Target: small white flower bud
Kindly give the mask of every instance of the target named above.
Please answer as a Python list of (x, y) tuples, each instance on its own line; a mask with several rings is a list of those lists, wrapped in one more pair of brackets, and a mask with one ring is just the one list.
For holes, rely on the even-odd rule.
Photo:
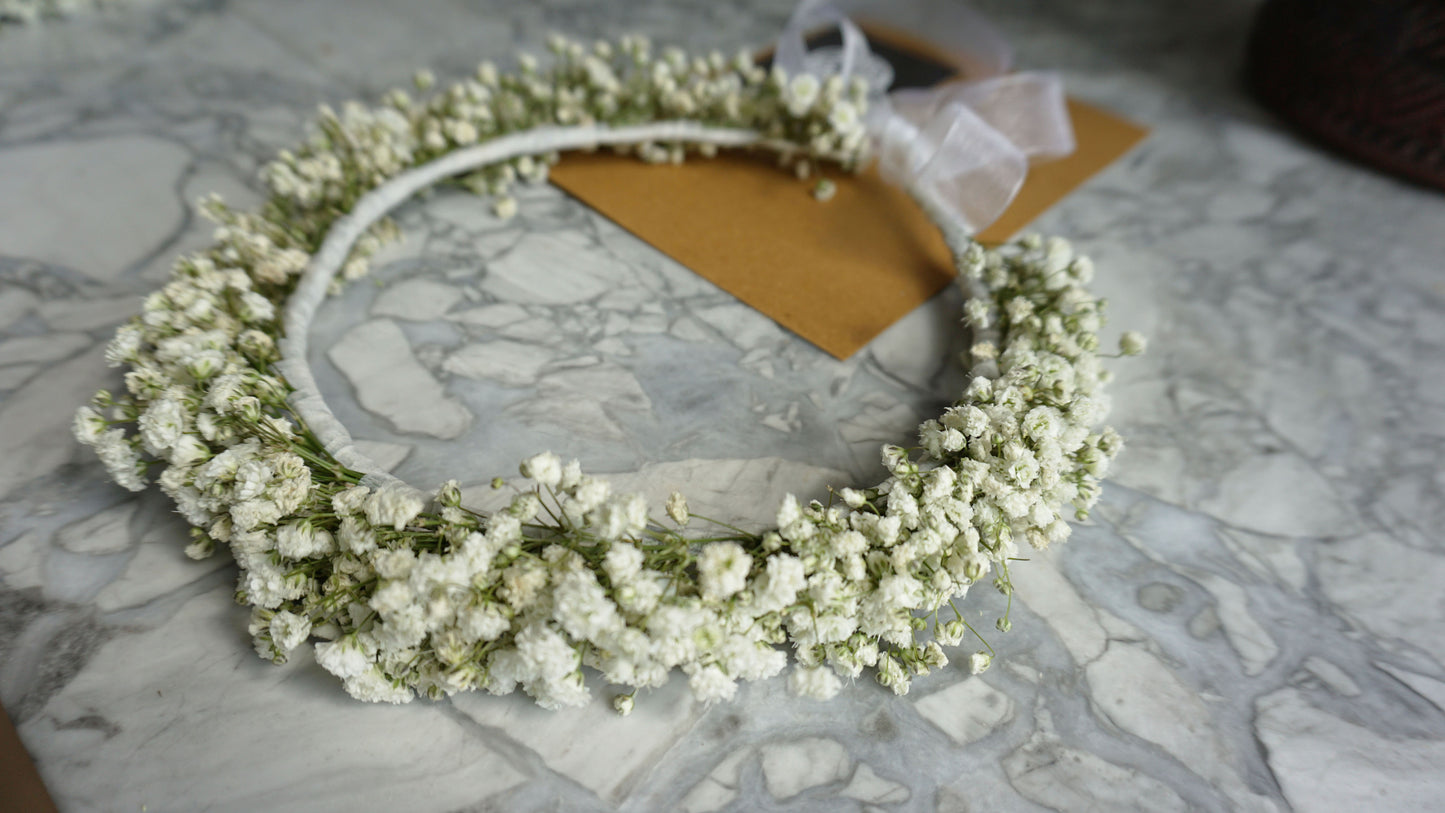
[(634, 710), (634, 696), (630, 694), (616, 695), (612, 701), (612, 705), (615, 711), (621, 716), (628, 716)]
[(686, 525), (689, 521), (690, 515), (686, 499), (680, 492), (673, 492), (666, 501), (666, 511), (669, 517), (679, 525)]
[(992, 655), (984, 651), (978, 651), (970, 656), (968, 663), (970, 674), (975, 675), (980, 674), (989, 668), (992, 660)]
[(1119, 342), (1120, 351), (1123, 355), (1130, 356), (1141, 355), (1146, 351), (1147, 345), (1147, 340), (1145, 336), (1136, 331), (1127, 331), (1121, 335)]

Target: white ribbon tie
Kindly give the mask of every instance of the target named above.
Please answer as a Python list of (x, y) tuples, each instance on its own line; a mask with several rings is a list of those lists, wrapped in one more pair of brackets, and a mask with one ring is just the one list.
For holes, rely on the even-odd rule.
[[(983, 78), (945, 83), (934, 88), (901, 90), (885, 95), (886, 87), (873, 87), (868, 124), (882, 175), (893, 184), (924, 190), (953, 212), (964, 226), (976, 233), (996, 220), (1017, 194), (1027, 174), (1030, 159), (1060, 157), (1074, 152), (1075, 141), (1059, 77), (1049, 72), (1006, 73), (1011, 55), (1006, 42), (974, 12), (953, 10), (959, 27), (929, 34), (957, 48), (960, 61), (982, 74)], [(802, 0), (778, 40), (773, 63), (789, 74), (834, 72), (845, 78), (856, 74), (875, 83), (877, 72), (865, 68), (876, 60), (861, 29), (828, 0)], [(809, 54), (805, 38), (808, 30), (836, 24), (842, 36), (841, 53)]]

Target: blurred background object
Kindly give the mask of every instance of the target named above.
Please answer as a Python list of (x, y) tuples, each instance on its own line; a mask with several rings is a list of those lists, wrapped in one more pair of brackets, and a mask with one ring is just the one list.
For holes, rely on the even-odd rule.
[(1437, 188), (1445, 188), (1445, 3), (1440, 0), (1268, 0), (1260, 7), (1248, 48), (1248, 77), (1254, 92), (1263, 103), (1311, 137), (1340, 152), (1379, 169)]

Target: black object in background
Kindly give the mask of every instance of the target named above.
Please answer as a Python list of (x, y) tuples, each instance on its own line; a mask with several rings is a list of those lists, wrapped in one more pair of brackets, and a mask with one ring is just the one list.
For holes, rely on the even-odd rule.
[(1248, 45), (1247, 75), (1252, 90), (1263, 103), (1308, 136), (1363, 163), (1423, 184), (1445, 189), (1445, 3), (1440, 0), (1268, 0), (1260, 7)]

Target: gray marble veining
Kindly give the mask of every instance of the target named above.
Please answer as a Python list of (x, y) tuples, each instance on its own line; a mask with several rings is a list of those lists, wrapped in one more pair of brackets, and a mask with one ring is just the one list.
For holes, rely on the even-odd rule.
[[(306, 658), (275, 668), (251, 653), (225, 558), (196, 563), (181, 555), (185, 529), (159, 494), (123, 494), (69, 437), (70, 412), (97, 387), (118, 383), (99, 357), (106, 336), (163, 279), (171, 258), (209, 238), (191, 203), (212, 190), (241, 205), (255, 201), (258, 163), (295, 139), (314, 104), (377, 95), (425, 64), (453, 76), (557, 29), (589, 36), (640, 30), (686, 46), (731, 48), (768, 41), (790, 10), (783, 3), (329, 2), (138, 0), (56, 24), (0, 31), (0, 696), (63, 810), (1037, 810), (1434, 810), (1445, 802), (1445, 547), (1438, 529), (1445, 518), (1445, 201), (1344, 163), (1296, 141), (1240, 93), (1236, 65), (1253, 2), (981, 3), (1018, 48), (1020, 64), (1058, 68), (1072, 92), (1153, 126), (1147, 143), (1049, 212), (1038, 227), (1068, 236), (1096, 259), (1115, 329), (1150, 333), (1151, 355), (1117, 365), (1114, 422), (1130, 442), (1092, 522), (1067, 544), (1015, 569), (1019, 606), (994, 668), (975, 679), (950, 666), (900, 699), (865, 680), (826, 705), (787, 696), (782, 680), (744, 687), (736, 703), (700, 708), (676, 680), (621, 720), (600, 701), (576, 714), (549, 714), (516, 697), (467, 696), (388, 709), (355, 704)], [(419, 484), (453, 476), (479, 485), (541, 447), (572, 454), (631, 488), (684, 491), (717, 514), (760, 524), (781, 494), (876, 477), (876, 444), (902, 440), (957, 387), (955, 295), (931, 301), (846, 363), (833, 360), (552, 188), (528, 189), (517, 219), (497, 222), (480, 200), (442, 190), (399, 211), (406, 238), (384, 256), (373, 279), (350, 287), (324, 307), (313, 330), (314, 366), (333, 407), (373, 456)], [(969, 599), (986, 624), (1003, 599), (980, 591)]]

